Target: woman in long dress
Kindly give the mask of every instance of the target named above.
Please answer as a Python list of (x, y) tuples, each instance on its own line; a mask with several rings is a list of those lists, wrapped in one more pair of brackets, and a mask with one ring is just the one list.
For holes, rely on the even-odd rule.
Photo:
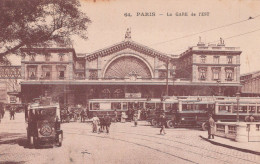
[(121, 114), (121, 122), (124, 123), (125, 123), (126, 119), (126, 114), (127, 113), (123, 112)]

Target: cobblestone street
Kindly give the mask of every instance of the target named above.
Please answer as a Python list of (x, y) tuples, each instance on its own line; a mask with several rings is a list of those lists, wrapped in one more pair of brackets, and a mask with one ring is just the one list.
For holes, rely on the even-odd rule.
[(260, 156), (214, 145), (202, 139), (200, 136), (206, 137), (208, 132), (181, 128), (175, 129), (166, 129), (166, 135), (159, 135), (159, 128), (154, 128), (150, 126), (145, 122), (139, 122), (138, 127), (134, 127), (132, 123), (112, 123), (110, 134), (102, 133), (99, 134), (91, 132), (91, 124), (85, 123), (74, 122), (62, 124), (62, 128), (64, 132), (64, 138), (62, 147), (39, 149), (30, 149), (26, 147), (26, 127), (23, 113), (16, 114), (16, 120), (8, 120), (8, 113), (0, 124), (0, 163), (89, 163), (94, 164), (109, 163), (113, 164), (130, 163), (197, 163), (260, 163)]

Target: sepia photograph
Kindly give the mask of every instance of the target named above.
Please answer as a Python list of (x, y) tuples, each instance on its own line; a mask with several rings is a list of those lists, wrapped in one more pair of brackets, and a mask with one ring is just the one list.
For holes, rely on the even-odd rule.
[(184, 164), (188, 163), (205, 164), (260, 164), (260, 0), (146, 0), (0, 0), (0, 164), (170, 164)]

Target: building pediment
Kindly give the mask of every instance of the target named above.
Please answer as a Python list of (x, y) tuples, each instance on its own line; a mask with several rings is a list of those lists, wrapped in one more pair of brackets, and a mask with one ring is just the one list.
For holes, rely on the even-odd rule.
[(126, 40), (124, 41), (111, 46), (94, 52), (86, 56), (86, 60), (90, 61), (94, 60), (99, 57), (102, 57), (113, 54), (126, 49), (130, 49), (149, 56), (154, 57), (158, 57), (159, 59), (164, 61), (169, 60), (173, 60), (173, 58), (164, 53), (158, 51), (143, 45), (135, 42), (131, 40)]

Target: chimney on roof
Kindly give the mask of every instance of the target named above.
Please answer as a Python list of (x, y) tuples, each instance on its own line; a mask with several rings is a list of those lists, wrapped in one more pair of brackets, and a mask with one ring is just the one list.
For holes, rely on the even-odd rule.
[(205, 43), (201, 41), (201, 36), (199, 36), (199, 43), (198, 41), (197, 46), (205, 46)]

